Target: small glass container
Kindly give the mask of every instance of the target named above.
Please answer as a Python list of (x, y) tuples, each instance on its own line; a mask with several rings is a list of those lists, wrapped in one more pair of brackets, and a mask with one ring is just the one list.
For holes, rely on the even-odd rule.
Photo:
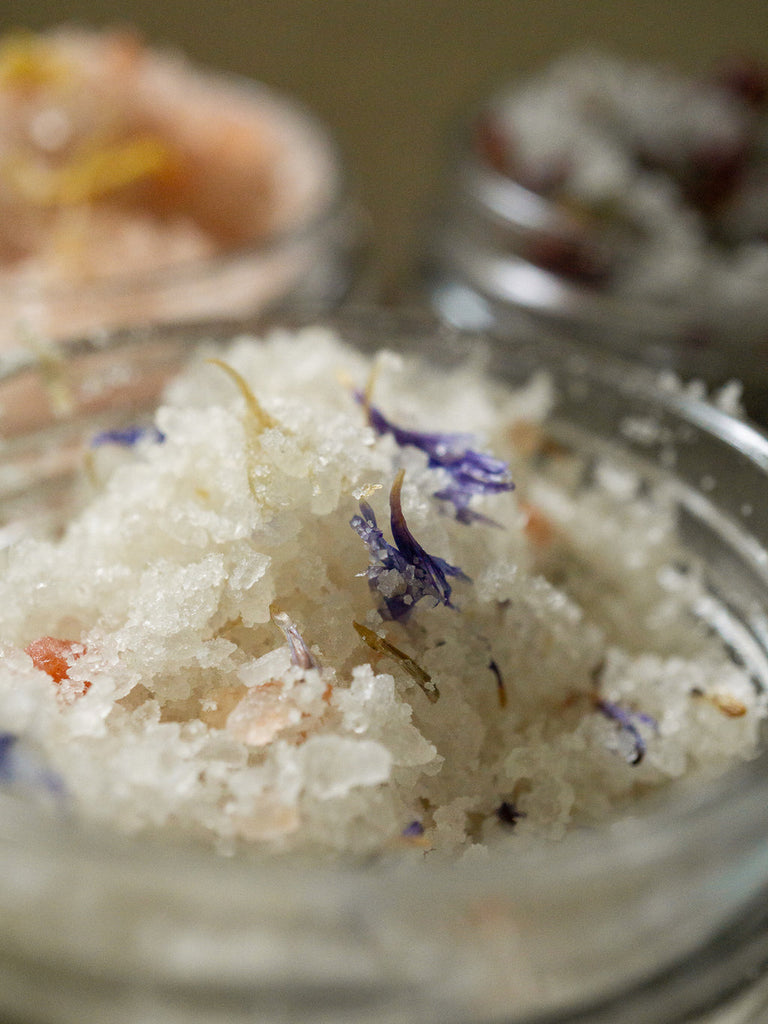
[(358, 274), (364, 243), (364, 215), (351, 190), (339, 151), (327, 128), (299, 103), (257, 82), (199, 68), (178, 54), (148, 49), (132, 32), (63, 28), (39, 35), (10, 35), (0, 39), (0, 107), (4, 112), (4, 162), (0, 180), (3, 226), (0, 232), (0, 351), (39, 348), (54, 339), (133, 324), (250, 315), (269, 309), (332, 309), (346, 296)]
[[(768, 413), (768, 250), (765, 243), (765, 124), (764, 71), (736, 67), (703, 84), (670, 77), (661, 69), (635, 68), (591, 54), (566, 57), (537, 80), (498, 91), (469, 116), (452, 149), (445, 189), (436, 209), (423, 261), (423, 276), (433, 308), (452, 325), (513, 336), (527, 329), (549, 328), (715, 387), (735, 378), (743, 382), (748, 410), (763, 419)], [(534, 137), (521, 158), (516, 130)], [(678, 120), (694, 126), (676, 130)]]
[[(333, 1021), (360, 1024), (454, 1024), (498, 1020), (516, 1024), (745, 1024), (764, 1020), (768, 1002), (768, 753), (705, 785), (680, 783), (619, 821), (531, 850), (456, 863), (395, 857), (329, 864), (219, 856), (183, 841), (130, 839), (66, 820), (0, 789), (0, 1016), (27, 1024), (173, 1024), (238, 1024)], [(675, 498), (682, 540), (702, 563), (709, 598), (701, 613), (763, 685), (768, 676), (768, 438), (756, 429), (681, 390), (660, 389), (654, 375), (594, 348), (541, 338), (487, 343), (488, 371), (513, 385), (542, 370), (551, 376), (557, 398), (546, 428), (552, 443), (568, 447), (588, 475), (596, 457), (608, 455), (654, 486), (664, 482)], [(113, 334), (105, 341), (63, 342), (56, 373), (32, 359), (0, 374), (0, 536), (5, 545), (30, 532), (57, 530), (75, 498), (84, 441), (96, 431), (131, 422), (154, 405), (163, 386), (199, 341), (223, 341), (258, 324), (244, 322), (140, 329)], [(475, 340), (427, 322), (383, 312), (338, 317), (330, 324), (365, 351), (385, 346), (418, 351), (444, 364), (460, 359)]]

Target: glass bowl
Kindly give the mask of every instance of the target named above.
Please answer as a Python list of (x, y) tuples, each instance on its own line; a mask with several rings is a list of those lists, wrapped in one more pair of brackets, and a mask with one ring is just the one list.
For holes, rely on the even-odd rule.
[[(768, 962), (768, 753), (703, 786), (681, 782), (611, 825), (572, 833), (560, 842), (465, 862), (389, 857), (326, 864), (216, 855), (183, 840), (127, 838), (55, 815), (0, 788), (0, 1015), (26, 1024), (176, 1022), (330, 1021), (443, 1024), (494, 1021), (559, 1024), (749, 1021), (763, 1019), (768, 989), (763, 973)], [(682, 391), (660, 387), (655, 374), (594, 349), (546, 337), (501, 343), (473, 338), (424, 319), (386, 312), (348, 312), (329, 323), (364, 351), (386, 345), (448, 364), (462, 358), (475, 341), (486, 346), (490, 373), (515, 385), (544, 369), (554, 382), (557, 397), (547, 435), (582, 458), (584, 471), (608, 454), (652, 485), (663, 481), (674, 497), (683, 542), (702, 565), (708, 594), (700, 613), (763, 687), (768, 676), (768, 438), (757, 429)], [(166, 380), (183, 364), (196, 344), (267, 326), (266, 320), (170, 325), (116, 332), (107, 338), (64, 341), (55, 367), (27, 356), (0, 376), (0, 539), (5, 546), (30, 533), (55, 531), (75, 500), (84, 443), (97, 431), (132, 423), (155, 404)]]
[(358, 273), (364, 245), (364, 215), (351, 189), (339, 150), (328, 129), (304, 105), (260, 83), (194, 66), (179, 54), (149, 49), (129, 30), (91, 31), (65, 27), (38, 35), (10, 35), (0, 39), (5, 160), (0, 181), (0, 205), (3, 209), (0, 279), (0, 351), (41, 347), (64, 336), (140, 323), (248, 315), (275, 308), (333, 308), (346, 295)]
[[(434, 309), (452, 325), (514, 336), (529, 327), (555, 330), (715, 387), (735, 378), (743, 382), (748, 410), (763, 421), (768, 413), (768, 308), (762, 202), (751, 196), (731, 211), (738, 227), (729, 235), (729, 191), (720, 205), (687, 199), (686, 183), (675, 180), (663, 160), (710, 160), (699, 169), (703, 180), (720, 169), (722, 190), (733, 183), (726, 176), (723, 133), (734, 125), (718, 123), (715, 112), (730, 111), (753, 152), (749, 175), (762, 182), (764, 175), (764, 110), (737, 93), (742, 78), (721, 95), (711, 86), (665, 77), (662, 69), (637, 67), (589, 53), (563, 58), (536, 80), (503, 88), (480, 104), (459, 128), (450, 147), (444, 192), (437, 201), (423, 255), (422, 277)], [(691, 103), (689, 137), (670, 142), (686, 101)], [(526, 139), (539, 117), (541, 122), (529, 147), (542, 166), (515, 137), (518, 119)], [(731, 177), (737, 183), (749, 176), (740, 167)], [(573, 124), (578, 116), (585, 129), (579, 136)], [(624, 193), (613, 181), (625, 174)], [(765, 195), (749, 178), (749, 188)]]

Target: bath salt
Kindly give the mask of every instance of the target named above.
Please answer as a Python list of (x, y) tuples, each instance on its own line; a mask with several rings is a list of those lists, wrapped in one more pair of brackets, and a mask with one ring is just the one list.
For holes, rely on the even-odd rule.
[(768, 270), (766, 183), (768, 179), (768, 70), (745, 61), (732, 62), (706, 78), (689, 78), (669, 68), (626, 61), (598, 52), (568, 54), (526, 81), (497, 95), (478, 124), (477, 147), (496, 169), (554, 203), (550, 227), (530, 240), (528, 256), (535, 262), (566, 277), (626, 297), (648, 299), (664, 304), (697, 302), (741, 314), (746, 307), (765, 319)]
[[(150, 49), (132, 29), (94, 30), (64, 26), (39, 34), (19, 31), (0, 36), (0, 305), (9, 344), (111, 324), (152, 319), (168, 313), (152, 289), (166, 288), (165, 302), (174, 301), (174, 273), (186, 294), (185, 314), (203, 315), (215, 300), (194, 276), (199, 265), (302, 231), (324, 212), (338, 190), (338, 168), (328, 140), (299, 107), (260, 84), (236, 80), (197, 67), (180, 53)], [(213, 290), (226, 288), (231, 312), (255, 289), (252, 266), (230, 283), (212, 266)], [(273, 280), (255, 293), (270, 295), (285, 287), (286, 270), (272, 269)], [(66, 294), (74, 289), (77, 300), (62, 309)], [(49, 304), (57, 304), (55, 315), (47, 315)]]
[(28, 793), (42, 788), (65, 813), (124, 832), (184, 835), (228, 853), (242, 847), (267, 853), (461, 855), (491, 847), (545, 841), (613, 819), (644, 796), (684, 778), (706, 780), (756, 753), (766, 702), (748, 673), (696, 611), (705, 594), (698, 565), (680, 549), (672, 495), (605, 455), (590, 467), (546, 430), (555, 395), (545, 374), (514, 390), (487, 375), (481, 348), (454, 369), (388, 349), (367, 356), (323, 326), (203, 346), (168, 389), (152, 423), (95, 435), (83, 455), (81, 506), (57, 536), (18, 538), (3, 551), (0, 576), (0, 784)]

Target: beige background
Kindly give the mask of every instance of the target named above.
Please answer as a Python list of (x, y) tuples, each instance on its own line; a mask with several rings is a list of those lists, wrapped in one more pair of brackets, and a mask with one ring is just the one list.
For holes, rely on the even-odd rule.
[(502, 81), (525, 74), (568, 48), (593, 45), (630, 57), (672, 63), (692, 73), (704, 72), (723, 57), (749, 52), (768, 60), (768, 0), (514, 0), (214, 0), (192, 3), (157, 0), (0, 0), (1, 28), (23, 26), (38, 28), (68, 19), (97, 26), (125, 21), (139, 27), (150, 42), (180, 47), (200, 61), (260, 79), (297, 95), (332, 126), (373, 220), (376, 277), (385, 298), (407, 291), (425, 213), (437, 182), (450, 130), (473, 103)]

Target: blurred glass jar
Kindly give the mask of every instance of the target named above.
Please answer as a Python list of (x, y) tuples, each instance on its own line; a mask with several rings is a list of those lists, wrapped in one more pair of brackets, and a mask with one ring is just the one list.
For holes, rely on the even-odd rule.
[(197, 69), (180, 55), (147, 49), (131, 31), (100, 32), (63, 28), (43, 34), (12, 34), (0, 39), (0, 146), (3, 152), (0, 181), (0, 350), (27, 348), (95, 329), (216, 316), (246, 316), (269, 308), (333, 308), (347, 293), (355, 277), (362, 248), (364, 218), (350, 191), (337, 148), (324, 126), (296, 102), (258, 83)]
[[(497, 1020), (554, 1024), (742, 1024), (764, 1020), (768, 1002), (768, 752), (709, 783), (681, 783), (620, 821), (536, 849), (494, 854), (462, 863), (384, 856), (377, 860), (325, 864), (219, 856), (184, 842), (128, 839), (69, 821), (0, 787), (0, 1015), (27, 1024), (139, 1024), (333, 1021), (424, 1024)], [(489, 344), (488, 371), (514, 385), (543, 370), (552, 376), (557, 397), (546, 436), (578, 457), (587, 478), (596, 458), (608, 456), (654, 486), (664, 481), (676, 498), (682, 539), (701, 563), (710, 598), (697, 610), (764, 687), (768, 677), (768, 437), (680, 390), (660, 390), (653, 374), (592, 348), (541, 338)], [(32, 359), (0, 374), (0, 538), (4, 545), (31, 533), (57, 531), (76, 499), (83, 449), (96, 431), (131, 423), (154, 406), (163, 386), (199, 341), (227, 340), (250, 323), (169, 326), (114, 334), (105, 342), (63, 342), (56, 373)], [(444, 364), (462, 358), (471, 338), (385, 313), (347, 315), (332, 322), (345, 338), (369, 351), (382, 346), (415, 350)]]
[(594, 53), (564, 58), (533, 81), (492, 95), (460, 133), (445, 191), (433, 222), (424, 262), (424, 275), (433, 306), (451, 324), (505, 335), (546, 326), (715, 387), (735, 378), (744, 382), (748, 410), (761, 417), (768, 415), (768, 258), (765, 192), (768, 169), (765, 71), (745, 65), (727, 68), (707, 81), (691, 82), (658, 68), (633, 67)]

